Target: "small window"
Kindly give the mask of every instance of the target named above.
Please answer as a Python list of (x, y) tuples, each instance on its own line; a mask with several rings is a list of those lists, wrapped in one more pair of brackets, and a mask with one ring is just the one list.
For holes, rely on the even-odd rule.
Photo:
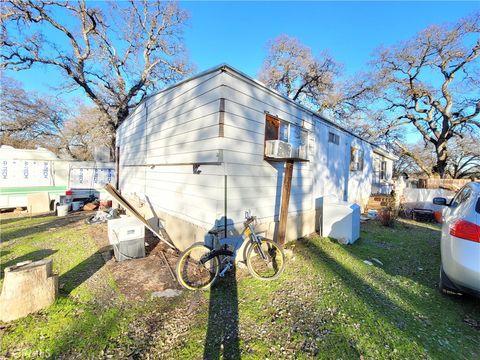
[(383, 160), (384, 161), (381, 161), (380, 175), (380, 179), (382, 180), (386, 180), (387, 178), (387, 162)]
[(330, 132), (329, 131), (329, 135), (328, 142), (331, 143), (338, 145), (339, 145), (339, 136), (337, 134)]
[(266, 157), (275, 157), (270, 153), (272, 150), (270, 141), (267, 149), (267, 141), (276, 140), (280, 140), (281, 142), (291, 144), (286, 146), (285, 144), (281, 145), (285, 152), (289, 152), (291, 154), (287, 157), (298, 157), (304, 159), (308, 159), (308, 131), (300, 126), (269, 115), (267, 115), (265, 125), (265, 154), (270, 154)]

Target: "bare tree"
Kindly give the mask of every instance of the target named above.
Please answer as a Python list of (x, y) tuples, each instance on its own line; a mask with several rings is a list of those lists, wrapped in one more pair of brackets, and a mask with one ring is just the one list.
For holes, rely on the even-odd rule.
[(2, 144), (25, 148), (34, 148), (37, 146), (47, 147), (57, 153), (63, 148), (68, 152), (67, 140), (63, 131), (63, 127), (65, 119), (68, 115), (66, 107), (57, 99), (48, 99), (35, 94), (26, 92), (19, 83), (8, 77), (2, 77), (0, 84), (0, 131)]
[(399, 141), (395, 141), (394, 145), (397, 147), (396, 151), (399, 155), (399, 159), (394, 166), (394, 171), (397, 175), (404, 172), (410, 174), (421, 174), (431, 176), (432, 174), (432, 168), (435, 163), (434, 156), (434, 152), (429, 144), (421, 143), (410, 145), (405, 144)]
[(376, 73), (377, 95), (385, 104), (390, 119), (389, 129), (411, 123), (422, 136), (425, 143), (433, 145), (436, 160), (431, 172), (443, 177), (447, 176), (447, 167), (449, 162), (448, 145), (451, 140), (475, 129), (480, 129), (480, 93), (478, 85), (478, 58), (480, 54), (479, 20), (480, 14), (463, 19), (453, 26), (432, 26), (421, 32), (413, 39), (387, 49), (380, 50), (374, 62)]
[(42, 147), (50, 150), (60, 156), (64, 155), (77, 160), (92, 160), (96, 149), (103, 147), (109, 148), (112, 144), (113, 134), (108, 126), (108, 118), (95, 107), (87, 106), (82, 104), (73, 109), (69, 108), (59, 99), (53, 99), (24, 90), (19, 82), (7, 77), (2, 77), (0, 81), (0, 144), (10, 145), (19, 148), (31, 148)]
[[(455, 179), (475, 177), (480, 177), (480, 148), (478, 145), (478, 138), (480, 137), (478, 133), (473, 135), (468, 133), (463, 135), (465, 136), (452, 138), (449, 143), (449, 155), (446, 167), (446, 172), (448, 176)], [(400, 142), (394, 143), (398, 147), (397, 151), (400, 155), (400, 160), (395, 163), (395, 173), (421, 174), (429, 176), (434, 175), (432, 170), (437, 162), (435, 147), (432, 143), (420, 141), (419, 143), (407, 145)]]
[(281, 35), (269, 44), (269, 52), (264, 61), (263, 66), (258, 76), (260, 80), (270, 87), (290, 98), (317, 111), (326, 107), (330, 102), (330, 95), (333, 91), (334, 85), (334, 80), (340, 71), (340, 67), (327, 52), (321, 53), (319, 57), (314, 57), (310, 49), (299, 42), (298, 39), (285, 35)]
[(3, 1), (1, 19), (2, 34), (1, 41), (2, 51), (0, 56), (3, 68), (14, 70), (22, 70), (29, 69), (36, 65), (45, 65), (58, 69), (65, 77), (69, 87), (82, 89), (87, 96), (106, 117), (108, 126), (113, 134), (128, 115), (131, 108), (136, 106), (145, 96), (168, 83), (177, 80), (191, 70), (185, 58), (182, 36), (183, 28), (188, 17), (186, 12), (180, 9), (175, 2), (146, 1), (131, 1), (127, 3), (101, 3), (96, 5), (83, 0), (79, 2), (18, 0)]
[(368, 138), (374, 141), (385, 142), (393, 138), (397, 139), (401, 134), (388, 126), (378, 110), (369, 108), (373, 95), (373, 88), (377, 86), (367, 75), (345, 79), (341, 77), (342, 66), (338, 63), (325, 51), (316, 57), (312, 54), (311, 50), (297, 39), (286, 35), (281, 35), (268, 44), (268, 52), (258, 77), (265, 84), (293, 100), (306, 106), (313, 111), (320, 112), (344, 127), (357, 134)]
[(450, 145), (449, 154), (449, 161), (447, 167), (447, 172), (451, 178), (469, 178), (471, 177), (480, 178), (480, 149), (478, 140), (480, 137), (478, 133), (476, 138), (472, 136), (466, 136), (462, 138), (456, 138), (454, 142)]
[(63, 132), (68, 140), (68, 146), (70, 151), (76, 159), (83, 160), (90, 160), (95, 159), (96, 151), (103, 148), (109, 149), (110, 154), (113, 152), (111, 148), (112, 144), (112, 139), (114, 135), (107, 126), (108, 120), (104, 114), (95, 107), (90, 107), (82, 104), (76, 110), (74, 115), (65, 120)]

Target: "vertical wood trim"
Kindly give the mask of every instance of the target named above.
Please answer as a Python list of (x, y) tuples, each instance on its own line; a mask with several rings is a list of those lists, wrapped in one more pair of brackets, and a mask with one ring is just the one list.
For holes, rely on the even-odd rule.
[(118, 191), (119, 189), (120, 169), (120, 165), (119, 167), (120, 161), (120, 147), (117, 146), (116, 149), (116, 157), (115, 162), (116, 160), (115, 168), (116, 174), (116, 182), (115, 187)]
[(280, 217), (279, 224), (278, 241), (280, 245), (284, 245), (286, 236), (286, 227), (287, 223), (288, 211), (291, 189), (292, 180), (293, 172), (293, 168), (294, 160), (287, 160), (286, 163), (285, 172), (282, 190)]
[(219, 115), (219, 137), (224, 137), (224, 129), (225, 119), (224, 121), (225, 113), (225, 98), (220, 98)]
[(226, 237), (228, 236), (227, 227), (228, 226), (227, 215), (228, 204), (227, 202), (228, 198), (227, 179), (227, 175), (225, 175), (224, 178), (224, 232), (225, 230), (224, 235)]

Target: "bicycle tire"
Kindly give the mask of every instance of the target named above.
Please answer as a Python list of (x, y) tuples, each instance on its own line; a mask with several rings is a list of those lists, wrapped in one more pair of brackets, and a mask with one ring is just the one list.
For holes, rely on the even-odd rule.
[[(256, 243), (252, 242), (249, 246), (247, 253), (246, 263), (249, 271), (252, 276), (258, 279), (263, 280), (273, 280), (278, 279), (284, 271), (285, 265), (285, 255), (281, 246), (277, 243), (269, 239), (261, 238), (262, 250), (264, 245), (266, 245), (268, 263), (265, 262), (265, 260), (258, 258), (261, 257), (253, 252), (259, 247)], [(268, 268), (270, 265), (271, 259), (273, 259), (271, 271), (267, 273), (275, 272), (273, 274), (268, 276), (262, 275), (255, 268), (258, 264)], [(276, 258), (279, 254), (280, 256), (281, 263), (276, 262)], [(275, 253), (273, 254), (272, 248), (275, 249)], [(277, 269), (275, 269), (275, 265), (277, 265)], [(253, 260), (257, 260), (254, 263)], [(256, 257), (258, 259), (253, 259)]]
[(96, 218), (96, 215), (91, 215), (91, 216), (86, 219), (85, 218), (85, 223), (89, 225), (97, 224), (105, 222), (105, 220), (100, 220)]
[[(181, 286), (189, 290), (205, 290), (211, 287), (217, 278), (219, 273), (220, 262), (218, 256), (216, 256), (208, 260), (206, 266), (198, 261), (200, 257), (212, 251), (213, 250), (202, 243), (195, 243), (183, 252), (180, 257), (177, 264), (176, 271), (177, 279)], [(203, 276), (207, 276), (207, 279), (203, 282), (197, 282), (188, 278), (190, 272), (200, 272), (203, 274), (198, 274), (198, 277)], [(186, 267), (192, 265), (190, 268)]]

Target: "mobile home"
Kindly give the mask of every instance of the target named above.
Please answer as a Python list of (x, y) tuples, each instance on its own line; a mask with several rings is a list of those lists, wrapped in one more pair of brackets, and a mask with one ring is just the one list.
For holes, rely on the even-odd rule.
[(313, 112), (299, 105), (228, 65), (221, 65), (150, 96), (137, 106), (119, 128), (116, 136), (119, 167), (119, 187), (122, 194), (134, 202), (154, 227), (162, 224), (178, 247), (183, 248), (194, 242), (203, 241), (208, 230), (222, 225), (227, 220), (231, 232), (241, 226), (246, 210), (259, 218), (257, 228), (268, 237), (274, 237), (278, 228), (281, 194), (286, 158), (295, 158), (287, 226), (287, 241), (318, 231), (323, 203), (345, 201), (366, 204), (372, 187), (375, 145), (355, 135)]
[(106, 183), (115, 182), (114, 164), (109, 162), (79, 161), (61, 159), (47, 149), (17, 149), (3, 144), (0, 148), (0, 209), (27, 207), (29, 194), (48, 193), (47, 199), (53, 202), (68, 189), (74, 189), (77, 195), (86, 197), (90, 194), (108, 196), (103, 187)]

